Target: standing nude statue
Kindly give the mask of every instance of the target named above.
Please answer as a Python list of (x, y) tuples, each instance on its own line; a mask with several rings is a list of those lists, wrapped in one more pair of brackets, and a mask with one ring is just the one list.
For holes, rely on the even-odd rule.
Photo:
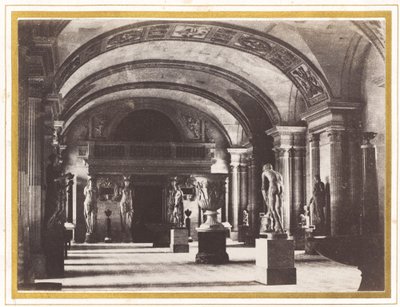
[(86, 187), (84, 189), (85, 200), (84, 201), (84, 215), (86, 223), (86, 237), (85, 241), (88, 243), (94, 242), (94, 237), (96, 229), (97, 221), (97, 212), (98, 210), (97, 205), (98, 191), (94, 177), (89, 177)]
[(122, 197), (120, 203), (120, 208), (121, 228), (124, 242), (132, 242), (132, 235), (131, 231), (132, 227), (133, 209), (133, 194), (134, 194), (129, 177), (124, 177), (124, 186), (122, 190)]
[(262, 193), (267, 210), (266, 215), (271, 223), (270, 228), (274, 231), (280, 233), (285, 233), (282, 225), (282, 207), (283, 181), (282, 177), (280, 173), (273, 170), (273, 168), (271, 164), (268, 163), (263, 166), (262, 179)]

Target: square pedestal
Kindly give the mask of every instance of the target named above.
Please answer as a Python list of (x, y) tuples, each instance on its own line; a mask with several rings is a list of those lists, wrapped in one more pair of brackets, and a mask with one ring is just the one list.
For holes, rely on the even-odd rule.
[(241, 242), (246, 242), (247, 238), (249, 234), (249, 226), (241, 225), (239, 225), (238, 237), (238, 241)]
[(305, 230), (305, 254), (310, 255), (318, 255), (317, 251), (315, 249), (315, 243), (310, 240), (311, 239), (313, 238), (313, 230), (315, 229), (309, 229), (309, 228)]
[(294, 266), (294, 239), (273, 239), (261, 238), (256, 240), (256, 280), (261, 283), (269, 285), (273, 285), (296, 284), (296, 270)]
[(65, 246), (64, 243), (64, 227), (60, 225), (57, 225), (46, 231), (44, 244), (45, 246), (45, 260), (47, 276), (49, 278), (59, 278), (64, 277), (64, 250)]
[(176, 228), (170, 230), (170, 239), (171, 237), (170, 248), (171, 252), (176, 253), (188, 253), (189, 251), (188, 238), (188, 230), (185, 228)]
[(157, 226), (156, 224), (153, 230), (153, 247), (169, 247), (170, 245), (170, 232), (171, 228), (169, 225), (165, 224), (158, 224)]
[(229, 262), (229, 257), (226, 251), (226, 234), (225, 229), (219, 230), (203, 230), (198, 228), (198, 246), (199, 250), (196, 256), (196, 263), (201, 264), (221, 264)]
[(224, 225), (226, 236), (226, 238), (230, 238), (231, 233), (231, 229), (232, 227), (230, 223), (228, 222), (222, 222), (223, 227)]

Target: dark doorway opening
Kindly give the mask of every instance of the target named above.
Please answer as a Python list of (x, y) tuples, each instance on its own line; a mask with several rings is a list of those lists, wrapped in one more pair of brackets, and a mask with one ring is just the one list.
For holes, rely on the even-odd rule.
[(134, 215), (132, 229), (132, 236), (133, 242), (152, 242), (153, 238), (153, 234), (151, 224), (158, 224), (162, 223), (162, 186), (135, 186), (135, 194), (133, 207), (134, 209)]

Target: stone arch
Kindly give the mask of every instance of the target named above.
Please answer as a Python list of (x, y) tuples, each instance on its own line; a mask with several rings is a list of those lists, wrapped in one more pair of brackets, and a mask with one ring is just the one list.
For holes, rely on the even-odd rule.
[(291, 80), (301, 92), (309, 106), (329, 100), (331, 96), (330, 86), (322, 74), (306, 57), (289, 45), (272, 36), (245, 28), (217, 22), (195, 21), (191, 22), (163, 21), (147, 21), (124, 26), (104, 33), (94, 38), (73, 52), (61, 66), (56, 75), (55, 80), (56, 87), (60, 88), (69, 77), (82, 65), (101, 54), (120, 47), (151, 41), (164, 41), (168, 40), (179, 41), (190, 41), (207, 43), (231, 48), (252, 54), (270, 63), (277, 68)]
[(90, 89), (92, 83), (100, 79), (125, 70), (131, 70), (139, 68), (147, 68), (151, 67), (164, 68), (176, 68), (194, 71), (199, 71), (206, 72), (225, 79), (236, 84), (252, 95), (252, 96), (259, 105), (266, 113), (272, 124), (281, 124), (282, 118), (278, 109), (272, 100), (258, 87), (239, 75), (217, 66), (207, 64), (185, 61), (163, 60), (142, 60), (138, 61), (133, 61), (116, 65), (108, 68), (103, 69), (89, 76), (74, 86), (65, 96), (62, 103), (68, 108), (72, 104), (78, 100), (82, 95)]
[(161, 82), (139, 82), (135, 83), (128, 83), (110, 87), (100, 90), (86, 97), (63, 111), (59, 118), (66, 122), (80, 109), (86, 104), (95, 99), (111, 93), (115, 93), (121, 91), (133, 89), (170, 89), (190, 93), (201, 97), (211, 101), (222, 107), (234, 117), (240, 124), (250, 140), (252, 137), (252, 131), (249, 119), (239, 110), (217, 95), (191, 86), (174, 84), (175, 83)]

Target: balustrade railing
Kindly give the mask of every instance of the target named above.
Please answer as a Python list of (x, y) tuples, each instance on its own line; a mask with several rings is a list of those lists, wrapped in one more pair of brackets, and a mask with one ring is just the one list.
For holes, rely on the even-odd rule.
[(174, 143), (170, 142), (166, 143), (142, 143), (120, 142), (90, 141), (86, 143), (78, 145), (78, 155), (82, 157), (98, 159), (183, 159), (206, 160), (210, 159), (211, 150), (215, 148), (215, 144), (211, 143)]

